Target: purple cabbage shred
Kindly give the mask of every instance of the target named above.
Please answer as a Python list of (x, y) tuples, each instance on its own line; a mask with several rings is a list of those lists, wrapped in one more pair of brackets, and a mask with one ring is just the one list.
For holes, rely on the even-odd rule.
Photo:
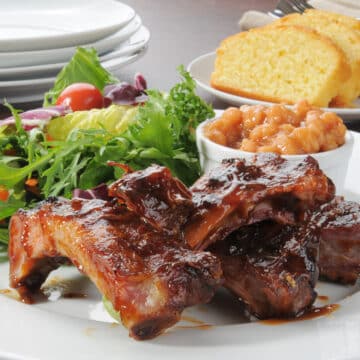
[(134, 82), (134, 86), (126, 82), (123, 82), (106, 86), (104, 90), (104, 95), (106, 103), (111, 103), (119, 105), (134, 105), (145, 102), (147, 98), (145, 91), (147, 87), (146, 79), (139, 73), (135, 75)]

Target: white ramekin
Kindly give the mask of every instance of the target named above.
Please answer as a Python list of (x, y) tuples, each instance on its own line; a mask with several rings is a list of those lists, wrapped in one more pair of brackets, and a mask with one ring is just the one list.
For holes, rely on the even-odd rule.
[[(343, 194), (345, 179), (348, 167), (349, 160), (351, 156), (354, 142), (354, 138), (350, 131), (347, 131), (345, 139), (345, 144), (336, 149), (320, 153), (301, 155), (281, 155), (289, 161), (298, 161), (309, 155), (317, 160), (321, 169), (325, 172), (328, 177), (332, 179), (336, 187), (336, 191), (339, 195)], [(196, 140), (200, 158), (201, 167), (205, 173), (211, 169), (219, 165), (223, 159), (232, 158), (241, 158), (248, 159), (252, 157), (255, 153), (235, 149), (220, 145), (205, 137), (203, 130), (205, 125), (214, 120), (215, 119), (209, 119), (199, 125), (196, 130)], [(216, 118), (220, 116), (223, 111), (216, 111)]]

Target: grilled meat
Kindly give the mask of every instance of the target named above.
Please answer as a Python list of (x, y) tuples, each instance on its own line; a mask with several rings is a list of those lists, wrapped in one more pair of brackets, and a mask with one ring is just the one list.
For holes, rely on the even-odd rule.
[(334, 196), (335, 188), (333, 184), (320, 169), (316, 161), (311, 157), (295, 162), (288, 161), (275, 154), (257, 154), (251, 161), (236, 159), (222, 161), (222, 165), (212, 170), (209, 174), (202, 177), (190, 188), (196, 209), (185, 230), (185, 237), (190, 247), (197, 249), (205, 249), (212, 243), (225, 238), (232, 232), (242, 226), (268, 219), (272, 219), (282, 224), (293, 224), (303, 220), (306, 211), (316, 208), (323, 203), (331, 200)]
[(336, 198), (331, 202), (322, 206), (313, 216), (312, 221), (321, 229), (319, 266), (321, 277), (333, 281), (340, 282), (346, 284), (354, 284), (360, 275), (360, 204), (350, 201), (345, 201), (340, 198)]
[(90, 278), (120, 313), (122, 321), (135, 339), (146, 339), (155, 337), (178, 321), (185, 307), (209, 301), (225, 277), (225, 285), (243, 301), (250, 313), (260, 318), (298, 316), (310, 308), (316, 296), (314, 289), (319, 273), (317, 265), (321, 232), (321, 253), (320, 264), (323, 275), (333, 280), (352, 282), (359, 274), (358, 250), (359, 204), (335, 201), (322, 205), (333, 199), (335, 190), (334, 185), (319, 168), (317, 163), (311, 156), (300, 162), (290, 162), (274, 154), (257, 154), (251, 161), (236, 159), (224, 161), (222, 165), (201, 178), (188, 190), (180, 181), (172, 177), (168, 169), (154, 165), (140, 172), (123, 167), (128, 173), (109, 187), (109, 200), (51, 198), (30, 211), (19, 210), (10, 221), (10, 285), (24, 292), (37, 291), (50, 272), (68, 259)]
[(129, 209), (137, 214), (145, 221), (157, 229), (173, 235), (178, 235), (182, 232), (182, 228), (189, 216), (195, 209), (192, 200), (192, 195), (182, 182), (172, 176), (169, 169), (158, 165), (153, 165), (141, 171), (132, 172), (127, 167), (128, 173), (109, 187), (109, 195), (118, 198), (118, 201), (124, 203)]
[[(159, 204), (166, 204), (170, 218), (178, 225), (173, 226), (178, 230), (191, 208), (187, 192), (178, 181), (167, 178), (162, 183), (161, 189), (151, 194), (145, 193), (138, 206), (128, 206), (139, 212), (143, 211), (143, 207), (154, 205), (154, 215), (145, 211), (145, 221), (136, 213), (114, 199), (113, 201), (76, 199), (70, 200), (52, 198), (42, 203), (36, 208), (28, 211), (20, 210), (11, 218), (9, 251), (10, 263), (10, 285), (22, 291), (37, 291), (51, 270), (57, 267), (67, 258), (92, 280), (103, 294), (111, 301), (115, 310), (119, 311), (124, 325), (129, 329), (130, 335), (137, 339), (148, 339), (156, 336), (179, 320), (181, 312), (185, 307), (209, 301), (222, 280), (222, 273), (219, 260), (213, 255), (207, 252), (189, 250), (180, 236), (175, 236), (169, 229), (170, 222), (156, 222), (156, 227), (152, 226), (163, 209)], [(124, 194), (131, 194), (130, 185), (137, 175), (140, 178), (149, 178), (150, 184), (163, 170), (157, 166), (144, 171), (125, 175), (121, 184), (126, 190)], [(129, 195), (126, 199), (126, 204), (134, 204), (138, 200)], [(171, 204), (172, 199), (183, 210), (184, 214)], [(116, 183), (116, 194), (120, 194), (120, 185)], [(177, 212), (178, 219), (173, 218), (172, 211)], [(149, 198), (149, 203), (143, 200)]]
[(225, 280), (225, 286), (244, 302), (249, 312), (259, 318), (283, 317), (287, 318), (297, 316), (301, 314), (311, 307), (316, 297), (314, 287), (318, 277), (318, 269), (316, 264), (319, 245), (319, 237), (316, 227), (308, 224), (300, 225), (282, 225), (270, 221), (266, 221), (242, 227), (223, 240), (213, 244), (208, 250), (220, 257)]

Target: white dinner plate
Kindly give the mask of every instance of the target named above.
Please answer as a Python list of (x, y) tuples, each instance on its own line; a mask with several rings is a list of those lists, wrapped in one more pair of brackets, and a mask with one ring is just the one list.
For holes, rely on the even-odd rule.
[[(193, 60), (188, 66), (188, 70), (197, 83), (199, 87), (223, 101), (231, 105), (240, 106), (245, 104), (250, 105), (256, 105), (260, 104), (267, 105), (271, 105), (274, 103), (249, 98), (235, 95), (215, 89), (210, 86), (210, 81), (211, 73), (213, 72), (216, 53), (212, 52), (201, 56)], [(325, 110), (335, 112), (345, 120), (356, 120), (360, 121), (360, 100), (358, 99), (355, 103), (355, 108), (324, 108)]]
[(135, 15), (135, 11), (129, 6), (115, 0), (65, 0), (59, 1), (37, 0), (22, 0), (8, 1), (2, 0), (0, 15), (0, 52), (19, 51), (38, 50), (80, 45), (93, 42), (112, 34), (130, 21)]
[[(2, 74), (17, 72), (17, 67), (28, 67), (36, 65), (45, 65), (58, 63), (68, 61), (72, 56), (76, 50), (77, 45), (64, 48), (50, 49), (33, 51), (0, 53), (0, 70)], [(112, 35), (93, 43), (87, 44), (83, 47), (94, 47), (100, 55), (109, 51), (113, 48), (120, 45), (124, 41), (127, 39), (139, 29), (142, 23), (141, 18), (137, 15), (129, 24)]]
[[(153, 340), (140, 342), (130, 339), (125, 328), (114, 323), (102, 306), (101, 297), (93, 284), (73, 267), (64, 267), (52, 273), (46, 284), (51, 288), (49, 300), (44, 299), (33, 305), (26, 305), (4, 295), (0, 295), (0, 359), (50, 359), (54, 360), (73, 359), (79, 360), (104, 359), (108, 360), (117, 359), (177, 360), (192, 359), (262, 359), (272, 360), (335, 359), (360, 359), (360, 297), (359, 286), (351, 287), (322, 282), (317, 283), (317, 291), (320, 296), (315, 306), (323, 306), (327, 303), (339, 304), (339, 308), (330, 315), (302, 321), (286, 322), (276, 325), (267, 325), (262, 322), (248, 322), (242, 315), (238, 301), (225, 291), (220, 290), (210, 304), (192, 307), (185, 311), (182, 322), (176, 325), (165, 334)], [(354, 133), (355, 147), (346, 181), (348, 189), (347, 198), (360, 201), (360, 194), (357, 184), (360, 174), (360, 134)], [(0, 289), (8, 288), (8, 263), (0, 265)], [(62, 292), (71, 294), (70, 298), (62, 297)]]
[[(3, 81), (15, 81), (45, 77), (56, 75), (64, 66), (66, 62), (40, 65), (9, 68), (0, 68), (0, 83)], [(141, 26), (138, 30), (126, 40), (117, 47), (112, 49), (101, 57), (103, 61), (116, 57), (128, 55), (136, 52), (140, 49), (147, 45), (150, 39), (150, 32), (145, 26)], [(69, 55), (69, 59), (75, 50), (75, 48)], [(98, 47), (97, 49), (99, 54), (101, 54)]]
[[(8, 82), (7, 86), (0, 88), (0, 103), (3, 103), (3, 99), (6, 99), (10, 104), (28, 103), (42, 100), (45, 92), (49, 90), (53, 85), (55, 77), (49, 78), (31, 79), (19, 81), (14, 85), (15, 82)], [(133, 54), (104, 61), (101, 62), (102, 66), (110, 72), (115, 74), (125, 66), (134, 62), (141, 58), (147, 52), (147, 46), (145, 46)]]

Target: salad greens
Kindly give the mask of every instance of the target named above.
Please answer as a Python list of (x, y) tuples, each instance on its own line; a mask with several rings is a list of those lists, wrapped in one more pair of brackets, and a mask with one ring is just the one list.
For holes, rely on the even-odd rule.
[(118, 79), (101, 66), (96, 50), (92, 48), (83, 48), (79, 47), (70, 61), (58, 74), (55, 81), (54, 87), (44, 95), (44, 106), (47, 106), (55, 104), (57, 99), (60, 94), (68, 85), (79, 82), (84, 82), (92, 84), (102, 92), (106, 85), (118, 82)]
[[(195, 82), (184, 69), (180, 67), (181, 82), (173, 87), (168, 95), (156, 90), (147, 90), (148, 100), (144, 105), (134, 107), (131, 120), (118, 131), (101, 126), (96, 129), (87, 127), (77, 128), (75, 119), (78, 115), (74, 113), (50, 121), (50, 135), (59, 134), (62, 122), (70, 121), (70, 128), (65, 122), (64, 126), (68, 131), (67, 137), (50, 140), (46, 129), (34, 128), (29, 131), (23, 129), (20, 118), (16, 110), (9, 105), (15, 119), (15, 126), (0, 131), (0, 186), (5, 186), (10, 193), (7, 201), (0, 201), (0, 228), (0, 251), (5, 250), (8, 238), (5, 220), (21, 207), (30, 208), (40, 200), (50, 196), (60, 196), (71, 197), (74, 188), (89, 189), (101, 183), (110, 183), (121, 175), (121, 169), (106, 165), (109, 160), (125, 163), (138, 170), (154, 163), (166, 165), (172, 173), (189, 186), (201, 173), (195, 141), (194, 130), (200, 122), (214, 115), (212, 108), (195, 94)], [(92, 72), (90, 78), (79, 78), (74, 69), (80, 66), (90, 72), (92, 52), (80, 51), (77, 57), (70, 62), (59, 75), (55, 87), (47, 94), (46, 101), (53, 101), (58, 93), (77, 76), (75, 81), (90, 81), (96, 79), (96, 85), (101, 87), (115, 79), (96, 66), (96, 76)], [(98, 110), (104, 112), (113, 110), (109, 109)]]

